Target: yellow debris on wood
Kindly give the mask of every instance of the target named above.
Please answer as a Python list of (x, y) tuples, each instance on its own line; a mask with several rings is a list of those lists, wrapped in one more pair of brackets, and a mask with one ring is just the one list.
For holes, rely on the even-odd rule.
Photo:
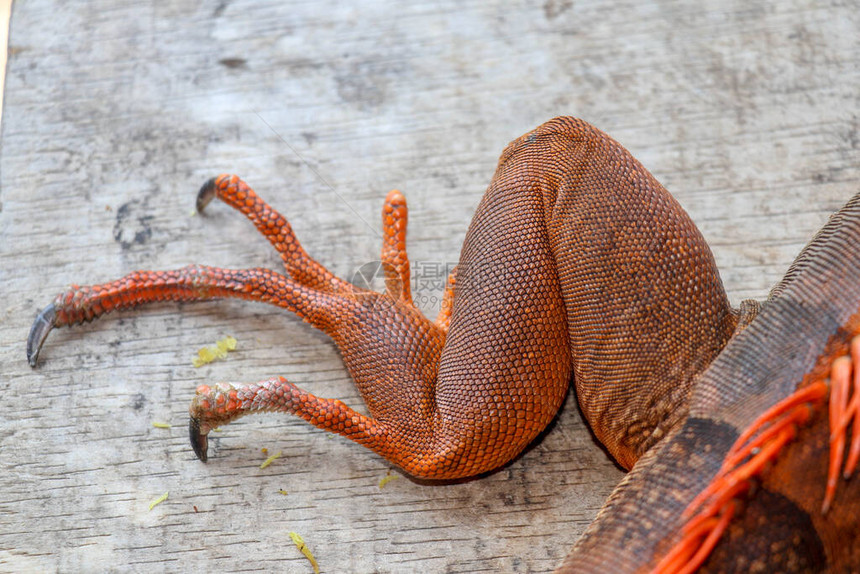
[(153, 421), (152, 424), (153, 427), (163, 429), (168, 429), (172, 426), (168, 423)]
[(271, 464), (274, 460), (278, 459), (282, 455), (282, 451), (278, 451), (277, 453), (270, 456), (260, 465), (260, 469), (264, 469)]
[(290, 532), (289, 535), (296, 546), (310, 562), (313, 568), (315, 574), (319, 574), (320, 570), (317, 561), (299, 534), (295, 532)]
[(235, 350), (237, 344), (237, 340), (232, 336), (228, 336), (216, 342), (216, 345), (219, 350), (228, 351)]
[(225, 358), (228, 352), (236, 349), (237, 341), (233, 336), (228, 336), (217, 341), (214, 347), (206, 347), (199, 349), (197, 357), (192, 358), (192, 363), (196, 368), (212, 362), (217, 359)]
[(400, 476), (396, 474), (389, 474), (385, 476), (379, 481), (379, 488), (381, 489), (391, 481), (396, 479)]
[(198, 350), (198, 356), (192, 359), (192, 364), (196, 367), (202, 366), (211, 362), (215, 359), (215, 355), (212, 348), (205, 347)]
[(169, 492), (170, 491), (166, 492), (162, 495), (154, 500), (149, 504), (149, 509), (150, 511), (156, 506), (168, 499)]

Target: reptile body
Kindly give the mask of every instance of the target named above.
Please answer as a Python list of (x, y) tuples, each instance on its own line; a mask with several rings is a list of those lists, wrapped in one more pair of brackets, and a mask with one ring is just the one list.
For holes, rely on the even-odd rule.
[[(676, 541), (686, 521), (683, 511), (714, 477), (733, 443), (768, 407), (793, 394), (797, 388), (827, 377), (835, 358), (847, 356), (852, 339), (857, 353), (860, 323), (860, 194), (835, 215), (796, 260), (785, 279), (774, 289), (758, 317), (731, 342), (696, 382), (687, 419), (667, 439), (649, 452), (615, 490), (603, 510), (566, 559), (563, 572), (595, 572), (606, 569), (628, 572), (650, 572)], [(842, 482), (836, 502), (827, 513), (822, 513), (830, 454), (830, 431), (827, 404), (821, 401), (810, 407), (810, 421), (799, 428), (797, 438), (781, 449), (773, 464), (754, 485), (747, 504), (714, 551), (703, 572), (856, 572), (860, 565), (858, 517), (860, 513), (860, 483), (855, 479)]]
[[(757, 304), (731, 309), (710, 252), (699, 231), (670, 194), (618, 143), (580, 119), (556, 118), (511, 143), (502, 154), (495, 175), (474, 216), (438, 319), (432, 323), (413, 306), (405, 244), (407, 208), (400, 192), (389, 193), (383, 210), (385, 294), (360, 289), (335, 277), (305, 254), (287, 222), (235, 176), (220, 176), (204, 184), (197, 202), (200, 210), (215, 196), (244, 213), (281, 253), (288, 275), (264, 269), (232, 270), (195, 266), (167, 272), (139, 271), (112, 283), (68, 289), (38, 316), (27, 345), (31, 365), (51, 328), (92, 319), (109, 311), (155, 301), (238, 297), (271, 303), (289, 309), (333, 338), (371, 414), (365, 417), (336, 400), (317, 398), (280, 377), (253, 384), (201, 385), (191, 407), (190, 439), (199, 457), (206, 461), (208, 431), (250, 411), (282, 410), (363, 444), (414, 476), (435, 480), (474, 476), (505, 465), (535, 439), (557, 413), (572, 379), (581, 408), (596, 436), (622, 466), (632, 470), (561, 568), (565, 571), (675, 570), (660, 560), (683, 550), (676, 562), (694, 570), (700, 542), (685, 534), (683, 509), (710, 484), (735, 440), (770, 406), (816, 381), (818, 396), (797, 406), (813, 414), (790, 424), (802, 436), (779, 446), (775, 472), (755, 464), (748, 481), (759, 493), (731, 493), (710, 518), (732, 524), (705, 567), (717, 571), (744, 571), (730, 545), (756, 543), (754, 556), (763, 561), (783, 559), (795, 567), (858, 567), (859, 557), (827, 546), (845, 531), (856, 533), (857, 480), (840, 489), (827, 516), (809, 514), (810, 503), (829, 480), (795, 479), (792, 468), (826, 475), (831, 453), (824, 395), (833, 359), (851, 354), (847, 346), (860, 329), (860, 261), (855, 247), (846, 257), (843, 244), (860, 245), (860, 201), (856, 196), (806, 250), (756, 318)], [(756, 520), (777, 508), (796, 510), (801, 543), (774, 550), (774, 535), (764, 529), (761, 540), (741, 535), (756, 530)]]

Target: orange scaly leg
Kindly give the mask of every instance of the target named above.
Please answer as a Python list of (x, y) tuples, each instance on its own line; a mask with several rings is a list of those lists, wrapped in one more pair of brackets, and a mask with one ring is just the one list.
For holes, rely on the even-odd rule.
[[(88, 321), (117, 309), (126, 309), (157, 301), (187, 301), (229, 297), (261, 301), (285, 308), (332, 337), (339, 348), (372, 416), (360, 415), (337, 400), (318, 398), (278, 376), (262, 383), (201, 385), (191, 407), (189, 428), (192, 445), (199, 458), (207, 460), (207, 436), (211, 428), (254, 411), (281, 411), (296, 415), (320, 428), (341, 434), (373, 450), (417, 477), (444, 478), (461, 476), (497, 464), (495, 457), (480, 455), (481, 445), (461, 440), (456, 428), (449, 435), (433, 433), (436, 375), (445, 335), (413, 306), (408, 292), (409, 268), (405, 250), (406, 201), (395, 191), (386, 201), (383, 226), (387, 237), (382, 256), (394, 272), (393, 279), (408, 289), (382, 294), (357, 288), (337, 278), (306, 254), (286, 221), (236, 177), (222, 176), (205, 183), (198, 196), (199, 210), (216, 196), (246, 214), (282, 255), (289, 277), (267, 269), (230, 270), (194, 265), (171, 271), (138, 271), (116, 281), (94, 286), (72, 286), (39, 314), (31, 330), (27, 348), (28, 360), (34, 365), (43, 342), (52, 328)], [(385, 357), (370, 362), (366, 357)]]
[(87, 322), (118, 309), (127, 309), (152, 302), (205, 300), (222, 297), (239, 298), (269, 303), (288, 309), (321, 328), (333, 319), (323, 312), (334, 304), (334, 296), (313, 291), (294, 280), (264, 268), (233, 270), (197, 265), (191, 265), (178, 270), (164, 271), (136, 271), (116, 281), (94, 286), (71, 286), (69, 290), (61, 294), (39, 314), (32, 327), (27, 341), (27, 357), (31, 366), (35, 366), (41, 346), (52, 329)]
[[(40, 316), (33, 328), (28, 348), (31, 363), (35, 363), (38, 347), (33, 346), (32, 341), (43, 341), (52, 326), (65, 326), (88, 321), (115, 310), (166, 300), (179, 301), (205, 300), (220, 297), (233, 297), (269, 303), (290, 310), (316, 327), (330, 333), (339, 322), (358, 316), (361, 312), (361, 305), (355, 298), (316, 291), (300, 284), (296, 281), (267, 269), (229, 270), (194, 265), (173, 271), (139, 271), (113, 282), (96, 286), (74, 287), (59, 296)], [(341, 434), (386, 454), (385, 446), (373, 440), (385, 434), (381, 426), (372, 419), (356, 412), (337, 400), (319, 398), (297, 387), (281, 376), (262, 383), (246, 385), (219, 384), (212, 388), (201, 384), (190, 408), (191, 418), (189, 425), (192, 447), (200, 460), (207, 461), (207, 434), (213, 428), (253, 411), (280, 411), (298, 415), (317, 427)]]
[[(406, 249), (406, 235), (408, 220), (408, 209), (405, 197), (399, 190), (392, 190), (387, 195), (382, 212), (383, 242), (381, 260), (385, 276), (386, 294), (393, 299), (412, 304), (410, 265)], [(439, 313), (434, 323), (444, 332), (448, 330), (452, 309), (456, 271), (456, 267), (448, 276)]]
[[(190, 266), (181, 270), (165, 272), (137, 271), (119, 280), (107, 284), (85, 287), (72, 286), (68, 291), (60, 295), (38, 315), (31, 329), (27, 344), (27, 357), (31, 366), (35, 366), (42, 345), (52, 328), (89, 321), (116, 308), (127, 308), (156, 301), (183, 301), (222, 297), (240, 297), (259, 300), (264, 299), (251, 295), (241, 296), (222, 285), (224, 292), (207, 291), (206, 287), (219, 287), (204, 280), (196, 290), (190, 281), (196, 270), (204, 274), (228, 274), (232, 280), (248, 280), (263, 285), (268, 277), (284, 278), (268, 270), (228, 271), (199, 266)], [(309, 257), (298, 241), (288, 221), (252, 191), (247, 184), (236, 176), (221, 175), (207, 181), (198, 192), (196, 207), (200, 213), (215, 196), (245, 214), (281, 255), (287, 270), (293, 278), (296, 286), (302, 285), (319, 291), (346, 294), (354, 293), (355, 287), (335, 276), (316, 261)]]
[(208, 461), (208, 433), (213, 429), (253, 412), (277, 411), (297, 415), (316, 427), (343, 435), (370, 448), (379, 450), (380, 440), (385, 434), (384, 428), (373, 419), (358, 413), (338, 400), (319, 398), (299, 388), (282, 377), (275, 377), (259, 383), (249, 384), (218, 383), (214, 387), (200, 385), (189, 409), (190, 416), (189, 431), (192, 448), (202, 462)]
[(384, 204), (382, 213), (383, 241), (381, 256), (381, 261), (385, 275), (386, 294), (393, 299), (412, 304), (410, 273), (410, 265), (406, 250), (406, 232), (408, 220), (408, 211), (405, 197), (399, 190), (392, 190), (387, 195)]
[(352, 286), (334, 275), (308, 255), (297, 239), (288, 220), (262, 199), (242, 180), (234, 175), (222, 174), (206, 182), (199, 191), (196, 203), (197, 211), (201, 213), (210, 202), (215, 197), (244, 214), (267, 239), (279, 253), (289, 274), (301, 284), (324, 291), (345, 292), (351, 290)]

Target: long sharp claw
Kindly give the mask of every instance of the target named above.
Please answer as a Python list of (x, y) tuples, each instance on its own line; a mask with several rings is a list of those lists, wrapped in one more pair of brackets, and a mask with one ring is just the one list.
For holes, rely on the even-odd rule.
[(53, 304), (50, 304), (39, 313), (31, 327), (27, 342), (27, 359), (31, 367), (35, 367), (41, 347), (50, 332), (55, 327), (57, 313)]
[(208, 459), (208, 434), (201, 433), (199, 419), (190, 416), (189, 423), (189, 434), (191, 445), (199, 460), (205, 463)]
[(196, 202), (196, 209), (198, 213), (202, 213), (203, 210), (216, 195), (216, 182), (217, 178), (213, 177), (204, 184), (199, 191)]

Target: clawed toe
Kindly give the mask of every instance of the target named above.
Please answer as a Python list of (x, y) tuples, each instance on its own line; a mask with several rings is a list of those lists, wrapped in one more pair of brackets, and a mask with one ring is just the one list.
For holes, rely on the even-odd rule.
[(192, 416), (189, 419), (189, 435), (192, 448), (199, 460), (205, 463), (208, 459), (208, 434), (201, 432), (200, 420)]
[(41, 347), (50, 332), (56, 324), (56, 310), (54, 304), (50, 304), (39, 313), (31, 327), (27, 342), (27, 358), (31, 367), (35, 367)]
[(206, 181), (199, 191), (196, 202), (196, 211), (201, 214), (204, 209), (216, 195), (216, 183), (219, 177), (214, 177)]

